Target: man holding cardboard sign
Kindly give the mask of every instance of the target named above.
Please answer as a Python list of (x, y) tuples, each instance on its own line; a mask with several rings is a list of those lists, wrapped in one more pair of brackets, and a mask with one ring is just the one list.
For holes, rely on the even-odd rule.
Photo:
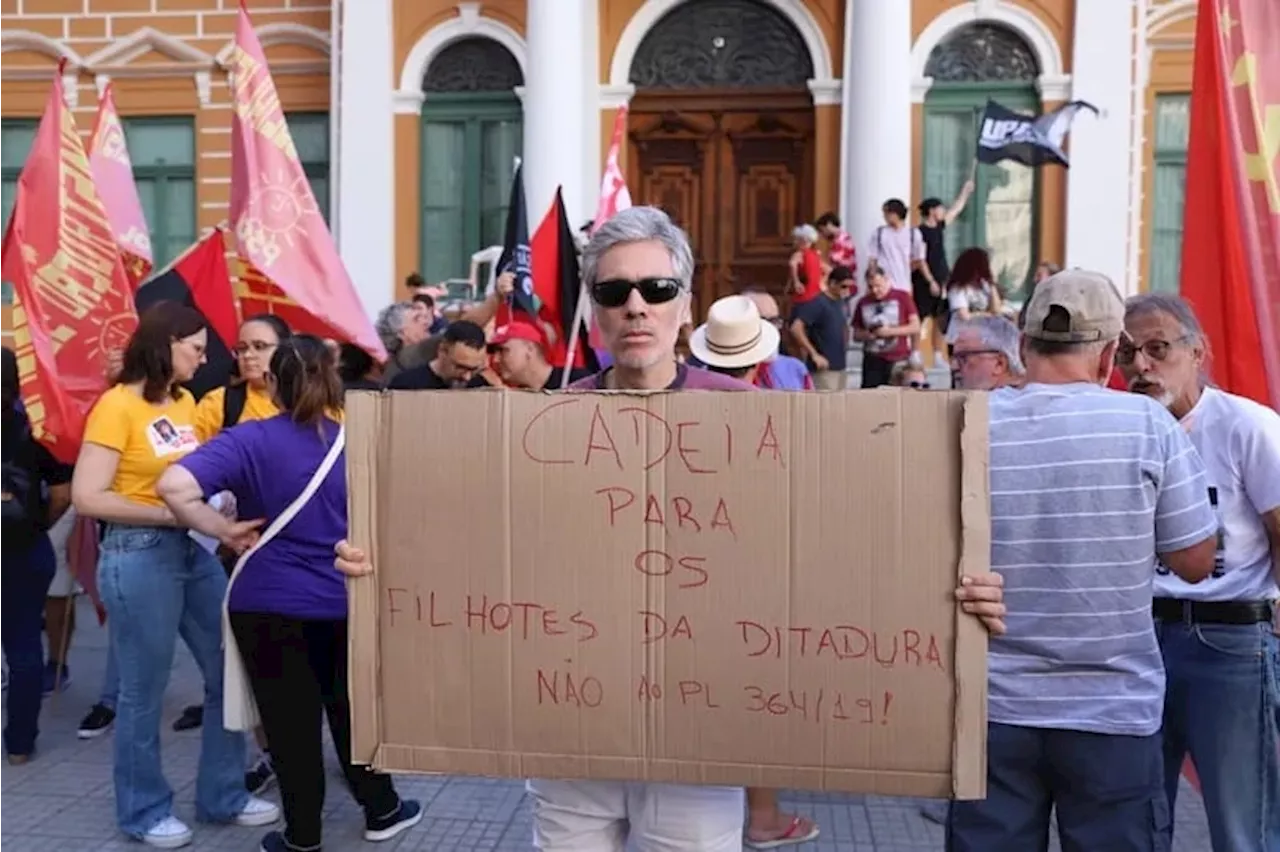
[[(575, 390), (745, 390), (749, 386), (732, 378), (678, 364), (673, 354), (681, 316), (688, 303), (694, 262), (687, 239), (665, 214), (654, 208), (638, 207), (619, 213), (596, 232), (584, 255), (584, 281), (596, 306), (599, 324), (615, 363), (613, 368), (576, 384)], [(634, 782), (557, 780), (529, 782), (534, 804), (534, 843), (543, 850), (620, 852), (629, 842), (642, 852), (680, 850), (703, 852), (737, 852), (743, 847), (744, 793), (738, 788)], [(1002, 580), (997, 574), (968, 577), (956, 594), (963, 611), (977, 617), (994, 633), (1003, 632)], [(352, 576), (372, 573), (373, 566), (363, 553), (342, 543), (338, 548), (338, 569)]]

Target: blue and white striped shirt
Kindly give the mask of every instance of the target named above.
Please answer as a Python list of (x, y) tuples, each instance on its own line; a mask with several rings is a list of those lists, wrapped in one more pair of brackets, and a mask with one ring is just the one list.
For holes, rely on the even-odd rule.
[(1184, 431), (1165, 409), (1147, 397), (1080, 383), (1061, 385), (1030, 384), (1022, 389), (1002, 389), (990, 394), (990, 477), (992, 524), (992, 568), (1004, 576), (1008, 633), (990, 642), (989, 719), (996, 723), (1120, 735), (1148, 736), (1161, 729), (1165, 676), (1151, 613), (1156, 553), (1184, 549), (1216, 534), (1217, 520), (1208, 502), (1204, 467)]

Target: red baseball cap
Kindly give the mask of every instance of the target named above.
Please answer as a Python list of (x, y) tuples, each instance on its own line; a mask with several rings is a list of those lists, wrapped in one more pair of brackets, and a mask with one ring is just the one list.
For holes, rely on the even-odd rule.
[(523, 322), (513, 322), (498, 327), (489, 343), (489, 347), (499, 347), (512, 340), (524, 340), (539, 345), (543, 342), (542, 334), (533, 325)]

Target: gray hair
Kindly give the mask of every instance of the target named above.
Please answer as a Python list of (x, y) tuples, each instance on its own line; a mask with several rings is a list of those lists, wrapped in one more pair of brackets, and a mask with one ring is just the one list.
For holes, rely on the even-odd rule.
[(403, 345), (400, 335), (406, 325), (409, 314), (416, 309), (415, 304), (409, 301), (390, 304), (380, 312), (375, 323), (375, 329), (386, 350), (394, 355)]
[(1201, 325), (1191, 306), (1185, 299), (1173, 294), (1158, 292), (1149, 292), (1131, 297), (1125, 303), (1125, 318), (1126, 324), (1131, 318), (1158, 313), (1163, 313), (1175, 319), (1181, 327), (1184, 334), (1203, 347), (1208, 344)]
[(991, 315), (978, 315), (960, 321), (956, 332), (971, 331), (976, 334), (984, 347), (996, 351), (1004, 355), (1010, 372), (1019, 376), (1025, 374), (1025, 368), (1020, 355), (1020, 332), (1015, 324), (1003, 316)]
[(819, 235), (815, 227), (807, 223), (796, 226), (793, 230), (792, 237), (802, 239), (812, 244), (816, 244), (819, 238)]
[(589, 288), (596, 282), (599, 261), (605, 253), (616, 246), (629, 243), (653, 241), (661, 243), (670, 254), (675, 276), (681, 283), (685, 291), (691, 290), (694, 267), (693, 253), (687, 236), (660, 208), (649, 206), (635, 206), (619, 212), (610, 218), (594, 232), (583, 252), (582, 263), (583, 282)]

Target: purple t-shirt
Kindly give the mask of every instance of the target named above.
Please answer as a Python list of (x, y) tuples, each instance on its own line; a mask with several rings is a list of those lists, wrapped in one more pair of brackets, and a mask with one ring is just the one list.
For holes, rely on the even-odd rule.
[[(707, 370), (688, 367), (682, 363), (677, 366), (676, 379), (668, 386), (666, 390), (729, 390), (733, 391), (756, 390), (754, 386), (734, 378)], [(582, 379), (569, 385), (569, 390), (606, 390), (605, 381), (608, 369)]]
[[(347, 491), (344, 453), (305, 507), (275, 537), (252, 556), (233, 585), (228, 606), (230, 611), (277, 614), (296, 619), (339, 620), (347, 617), (347, 599), (344, 579), (334, 567), (334, 546), (347, 535)], [(323, 441), (317, 427), (298, 424), (286, 413), (268, 419), (244, 423), (225, 431), (178, 462), (196, 478), (206, 498), (225, 490), (235, 494), (241, 519), (265, 518), (264, 529), (302, 493), (338, 435), (339, 424), (327, 419), (323, 422)]]

